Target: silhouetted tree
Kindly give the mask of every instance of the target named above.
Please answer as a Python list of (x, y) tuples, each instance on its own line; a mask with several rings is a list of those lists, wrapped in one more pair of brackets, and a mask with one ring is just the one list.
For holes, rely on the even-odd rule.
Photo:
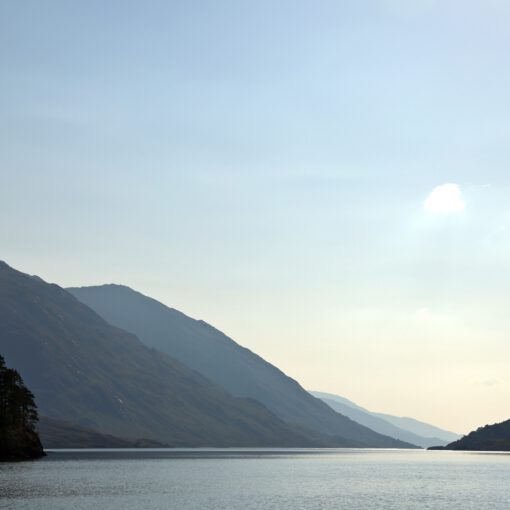
[(37, 409), (34, 400), (34, 395), (25, 386), (21, 377), (17, 371), (6, 367), (4, 359), (0, 354), (0, 460), (32, 458), (44, 455), (38, 435), (35, 429), (38, 419)]

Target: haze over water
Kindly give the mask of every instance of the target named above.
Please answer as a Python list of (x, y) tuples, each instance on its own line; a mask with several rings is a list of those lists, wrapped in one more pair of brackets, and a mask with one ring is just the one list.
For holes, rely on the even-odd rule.
[(498, 510), (510, 508), (510, 455), (504, 454), (386, 450), (329, 450), (254, 449), (196, 450), (83, 451), (51, 453), (44, 461), (0, 464), (0, 510), (96, 510), (106, 508), (110, 510), (195, 510), (205, 508), (212, 510), (343, 510), (403, 510), (453, 510)]

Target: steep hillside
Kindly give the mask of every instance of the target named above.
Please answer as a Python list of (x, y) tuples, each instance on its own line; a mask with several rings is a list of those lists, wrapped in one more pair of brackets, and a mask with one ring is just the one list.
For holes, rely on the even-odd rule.
[(174, 445), (191, 446), (309, 446), (312, 442), (291, 428), (254, 400), (233, 397), (197, 373), (170, 357), (146, 347), (133, 335), (112, 326), (62, 288), (14, 270), (4, 263), (0, 263), (0, 352), (4, 353), (7, 362), (18, 370), (34, 393), (41, 414), (58, 420), (67, 421), (107, 434), (123, 437), (146, 438)]
[(287, 423), (309, 433), (316, 441), (333, 446), (345, 446), (346, 440), (353, 445), (376, 447), (408, 447), (412, 445), (379, 434), (335, 412), (326, 404), (310, 395), (300, 385), (277, 368), (203, 321), (193, 319), (127, 287), (116, 285), (105, 285), (96, 287), (72, 288), (68, 291), (93, 309), (110, 323), (136, 334), (146, 345), (168, 354), (195, 370), (236, 396), (253, 398), (264, 404), (268, 409)]
[(37, 426), (38, 431), (44, 448), (48, 449), (69, 448), (157, 448), (168, 447), (169, 445), (152, 440), (120, 438), (109, 434), (103, 434), (91, 429), (83, 427), (70, 423), (46, 417), (41, 417)]

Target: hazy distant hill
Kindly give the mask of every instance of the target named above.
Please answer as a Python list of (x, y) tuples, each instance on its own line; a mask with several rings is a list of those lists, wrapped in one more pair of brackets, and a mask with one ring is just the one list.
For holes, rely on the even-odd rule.
[[(375, 413), (368, 410), (343, 397), (330, 393), (311, 391), (310, 393), (318, 398), (320, 398), (337, 411), (366, 426), (380, 433), (419, 445), (425, 448), (438, 445), (445, 445), (453, 440), (459, 439), (460, 435), (447, 431), (441, 429), (432, 425), (415, 420), (411, 418), (402, 418), (380, 413)], [(423, 434), (417, 433), (418, 429)]]
[(407, 447), (411, 445), (377, 433), (335, 412), (323, 402), (313, 397), (296, 382), (277, 368), (203, 321), (193, 319), (127, 287), (118, 285), (104, 285), (95, 287), (69, 288), (71, 293), (111, 323), (135, 334), (147, 345), (170, 355), (224, 388), (228, 392), (236, 396), (254, 398), (261, 402), (271, 411), (289, 424), (309, 433), (316, 441), (333, 446), (351, 445), (377, 447)]
[(457, 450), (480, 451), (510, 451), (510, 419), (503, 422), (481, 427), (458, 440), (438, 449)]
[(390, 415), (383, 413), (375, 413), (373, 414), (399, 427), (410, 431), (418, 435), (430, 437), (434, 436), (439, 438), (443, 441), (449, 442), (457, 439), (462, 436), (453, 432), (444, 430), (434, 426), (409, 417), (399, 417)]
[(382, 434), (415, 444), (422, 447), (426, 448), (430, 446), (443, 445), (447, 443), (437, 438), (425, 438), (405, 430), (401, 429), (366, 411), (357, 409), (328, 398), (320, 398), (327, 404), (336, 411), (347, 416), (353, 420), (374, 430)]
[(110, 325), (89, 308), (61, 288), (12, 269), (4, 263), (0, 263), (0, 349), (8, 363), (19, 371), (34, 394), (41, 414), (115, 436), (152, 439), (173, 445), (200, 446), (308, 446), (311, 441), (293, 430), (255, 400), (235, 398), (177, 361), (144, 345), (133, 335)]

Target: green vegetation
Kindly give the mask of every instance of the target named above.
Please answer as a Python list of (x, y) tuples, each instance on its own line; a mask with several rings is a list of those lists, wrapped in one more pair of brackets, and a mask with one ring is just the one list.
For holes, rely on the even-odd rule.
[(433, 449), (460, 450), (473, 451), (510, 451), (510, 419), (504, 422), (483, 426), (463, 437), (457, 441), (451, 443), (444, 447), (430, 448)]
[(34, 396), (25, 386), (21, 377), (17, 371), (6, 367), (4, 359), (0, 354), (0, 460), (16, 460), (36, 458), (44, 455), (42, 446), (35, 428), (38, 418), (37, 410), (34, 401)]

